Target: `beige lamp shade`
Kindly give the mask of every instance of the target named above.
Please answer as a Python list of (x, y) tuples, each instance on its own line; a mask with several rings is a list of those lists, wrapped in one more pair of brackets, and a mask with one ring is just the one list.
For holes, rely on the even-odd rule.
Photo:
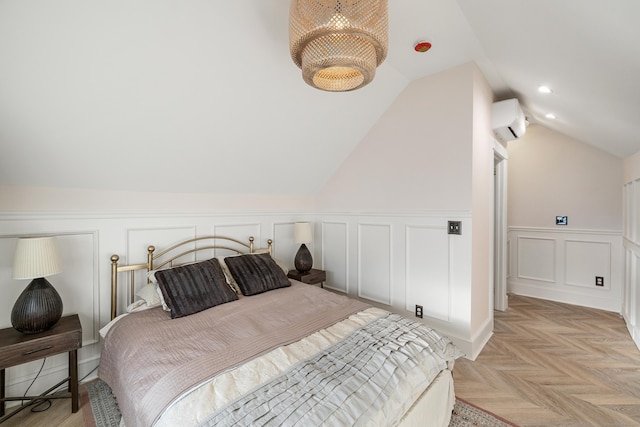
[(313, 241), (312, 234), (312, 228), (311, 223), (307, 222), (296, 222), (294, 225), (294, 243), (310, 243)]
[(54, 237), (32, 237), (28, 238), (20, 238), (17, 244), (14, 261), (12, 278), (17, 279), (29, 279), (46, 277), (62, 272), (61, 263), (56, 248)]

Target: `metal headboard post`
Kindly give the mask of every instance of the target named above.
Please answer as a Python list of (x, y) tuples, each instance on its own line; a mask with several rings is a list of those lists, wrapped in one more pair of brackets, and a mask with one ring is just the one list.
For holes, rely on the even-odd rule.
[(116, 317), (117, 299), (117, 280), (118, 264), (119, 256), (115, 254), (111, 256), (111, 307), (111, 321)]
[[(147, 250), (148, 250), (147, 259), (148, 268), (148, 272), (153, 270), (153, 262), (154, 258), (153, 254), (156, 248), (152, 245), (150, 245)], [(151, 280), (148, 276), (147, 281), (147, 283), (151, 283)]]

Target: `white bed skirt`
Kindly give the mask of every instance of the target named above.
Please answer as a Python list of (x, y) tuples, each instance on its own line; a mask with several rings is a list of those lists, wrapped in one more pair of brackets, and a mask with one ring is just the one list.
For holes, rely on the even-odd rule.
[(400, 422), (399, 427), (447, 427), (450, 422), (455, 402), (455, 397), (452, 372), (448, 369), (442, 371), (434, 380), (429, 387), (416, 402)]

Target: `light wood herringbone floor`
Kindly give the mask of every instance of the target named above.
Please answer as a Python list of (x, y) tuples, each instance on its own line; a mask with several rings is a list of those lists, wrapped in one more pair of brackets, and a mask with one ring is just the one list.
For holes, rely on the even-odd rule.
[(509, 296), (509, 309), (505, 312), (495, 312), (494, 334), (475, 362), (464, 359), (458, 361), (454, 370), (455, 390), (457, 396), (490, 411), (524, 427), (529, 426), (640, 426), (640, 353), (630, 337), (623, 320), (618, 314), (598, 310), (517, 296)]
[[(506, 312), (495, 312), (495, 324), (494, 335), (475, 362), (458, 359), (454, 372), (456, 395), (522, 426), (566, 426), (577, 427), (640, 426), (640, 353), (632, 341), (620, 316), (614, 313), (511, 295), (509, 301), (510, 309)], [(71, 414), (69, 400), (57, 400), (48, 411), (36, 414), (25, 411), (4, 423), (2, 427), (22, 426), (47, 427), (83, 427), (82, 413)]]

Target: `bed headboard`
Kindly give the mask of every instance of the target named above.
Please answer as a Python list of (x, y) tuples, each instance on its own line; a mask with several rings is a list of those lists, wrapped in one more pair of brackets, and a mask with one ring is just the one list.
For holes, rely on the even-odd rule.
[[(181, 261), (186, 255), (194, 254), (194, 260), (198, 252), (210, 250), (227, 250), (237, 254), (252, 253), (256, 251), (254, 247), (254, 237), (249, 237), (248, 243), (232, 238), (220, 236), (203, 236), (179, 242), (159, 252), (155, 252), (156, 248), (151, 244), (147, 249), (147, 263), (124, 265), (118, 265), (119, 258), (117, 254), (111, 255), (111, 320), (117, 316), (118, 286), (118, 273), (130, 272), (130, 304), (135, 301), (135, 272), (141, 270), (149, 271), (180, 266), (196, 262), (195, 260)], [(273, 241), (268, 238), (266, 252), (271, 253)], [(196, 244), (204, 242), (203, 246)]]

